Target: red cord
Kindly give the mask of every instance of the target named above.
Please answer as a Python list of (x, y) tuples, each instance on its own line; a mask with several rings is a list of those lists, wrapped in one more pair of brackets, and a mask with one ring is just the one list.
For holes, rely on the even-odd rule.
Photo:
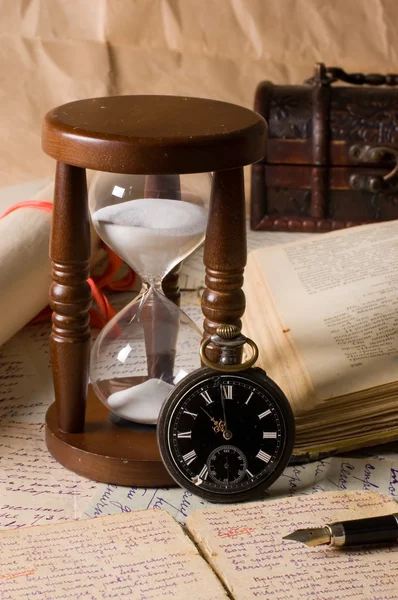
[[(122, 259), (116, 255), (113, 251), (104, 244), (104, 247), (108, 254), (109, 258), (108, 263), (103, 274), (99, 276), (92, 277), (87, 280), (90, 286), (93, 298), (98, 306), (98, 310), (93, 308), (90, 311), (90, 322), (93, 327), (102, 328), (116, 313), (109, 301), (101, 290), (105, 288), (115, 291), (125, 291), (130, 290), (135, 280), (135, 273), (129, 266), (127, 274), (123, 277), (114, 281), (115, 277), (123, 263)], [(30, 200), (16, 203), (4, 212), (0, 217), (1, 219), (20, 208), (36, 208), (51, 214), (53, 206), (51, 202)], [(45, 321), (51, 318), (52, 311), (48, 306), (32, 319), (31, 323), (37, 323)]]

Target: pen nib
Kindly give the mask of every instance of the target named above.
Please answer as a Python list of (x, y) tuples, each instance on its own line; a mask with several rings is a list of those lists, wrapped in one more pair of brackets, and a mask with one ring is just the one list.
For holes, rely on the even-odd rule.
[(308, 546), (315, 546), (320, 545), (329, 544), (331, 540), (331, 535), (329, 530), (326, 526), (322, 528), (306, 529), (301, 529), (294, 531), (294, 532), (283, 537), (283, 539), (297, 541), (305, 544)]

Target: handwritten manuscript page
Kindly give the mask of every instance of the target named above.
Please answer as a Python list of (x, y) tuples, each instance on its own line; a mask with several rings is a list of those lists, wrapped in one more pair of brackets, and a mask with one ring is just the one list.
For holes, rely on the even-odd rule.
[[(398, 460), (385, 454), (369, 458), (354, 458), (334, 456), (317, 461), (287, 467), (281, 476), (264, 494), (267, 498), (273, 499), (285, 497), (293, 497), (300, 494), (308, 495), (321, 492), (352, 491), (359, 490), (376, 492), (398, 498)], [(98, 488), (85, 508), (84, 515), (88, 517), (94, 517), (146, 509), (165, 509), (184, 526), (191, 512), (215, 506), (188, 491), (177, 488), (158, 488), (154, 489), (98, 484)]]
[(4, 600), (21, 600), (38, 596), (53, 600), (68, 598), (85, 598), (107, 600), (125, 598), (133, 600), (168, 598), (183, 600), (190, 598), (197, 600), (219, 600), (228, 598), (221, 584), (199, 553), (196, 548), (169, 514), (163, 511), (142, 511), (123, 515), (68, 523), (38, 528), (25, 528), (0, 534), (0, 597)]
[(349, 600), (389, 600), (396, 597), (398, 574), (398, 546), (357, 551), (341, 551), (323, 546), (309, 547), (290, 541), (281, 540), (283, 536), (298, 528), (321, 526), (325, 523), (388, 514), (396, 511), (397, 504), (387, 497), (373, 493), (349, 492), (344, 494), (317, 494), (281, 500), (276, 502), (229, 506), (221, 509), (198, 511), (188, 518), (188, 528), (210, 564), (220, 577), (235, 600), (251, 600), (256, 597), (271, 600)]

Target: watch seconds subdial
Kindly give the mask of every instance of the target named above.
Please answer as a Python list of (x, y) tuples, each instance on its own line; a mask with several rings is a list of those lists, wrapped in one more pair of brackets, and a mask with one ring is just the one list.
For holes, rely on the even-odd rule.
[[(281, 391), (259, 370), (251, 370), (236, 374), (221, 374), (209, 369), (202, 369), (186, 378), (186, 384), (171, 394), (161, 414), (159, 442), (162, 458), (173, 477), (183, 486), (207, 498), (231, 502), (233, 497), (240, 499), (256, 487), (267, 487), (266, 482), (274, 479), (286, 464), (291, 453), (294, 434), (294, 424), (290, 408)], [(289, 426), (289, 436), (286, 418)]]
[(246, 457), (242, 451), (236, 447), (231, 445), (223, 445), (213, 450), (210, 454), (207, 463), (208, 471), (210, 479), (214, 482), (226, 486), (239, 483), (245, 476), (247, 471), (247, 461)]

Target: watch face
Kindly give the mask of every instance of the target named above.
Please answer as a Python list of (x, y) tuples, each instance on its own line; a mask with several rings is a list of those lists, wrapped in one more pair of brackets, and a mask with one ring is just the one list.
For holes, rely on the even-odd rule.
[(200, 369), (182, 381), (173, 391), (163, 407), (158, 424), (158, 439), (163, 460), (170, 473), (178, 483), (197, 494), (215, 501), (228, 502), (252, 497), (253, 490), (264, 489), (274, 481), (288, 462), (292, 451), (294, 436), (294, 421), (288, 401), (280, 389), (258, 368), (235, 374), (224, 374), (208, 369)]

